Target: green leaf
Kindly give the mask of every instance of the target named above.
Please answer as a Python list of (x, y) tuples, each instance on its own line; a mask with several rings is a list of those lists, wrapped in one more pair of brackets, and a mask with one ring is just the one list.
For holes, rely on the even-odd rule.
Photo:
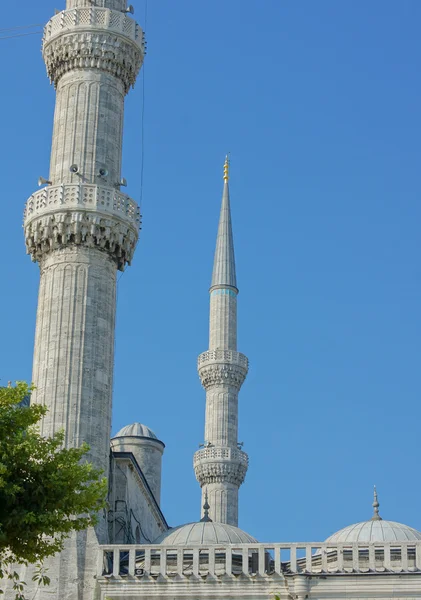
[[(79, 448), (64, 448), (64, 432), (58, 432), (51, 439), (40, 436), (38, 424), (48, 410), (44, 406), (37, 404), (22, 407), (21, 402), (34, 388), (23, 382), (17, 382), (15, 386), (8, 388), (0, 388), (0, 576), (6, 577), (23, 586), (16, 571), (11, 569), (12, 564), (36, 563), (62, 550), (65, 539), (74, 531), (80, 531), (97, 522), (99, 512), (106, 504), (107, 483), (101, 472), (85, 459), (89, 448), (85, 443)], [(48, 585), (50, 581), (41, 564), (34, 575), (41, 584)]]

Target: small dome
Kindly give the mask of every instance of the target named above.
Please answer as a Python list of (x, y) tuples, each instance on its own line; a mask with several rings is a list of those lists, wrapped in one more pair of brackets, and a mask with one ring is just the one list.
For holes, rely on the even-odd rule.
[(376, 488), (374, 488), (374, 500), (373, 504), (374, 512), (373, 516), (370, 520), (357, 523), (344, 528), (329, 537), (326, 541), (328, 543), (355, 543), (382, 542), (400, 542), (421, 540), (421, 532), (403, 524), (391, 521), (383, 520), (379, 514), (379, 505)]
[(350, 543), (357, 542), (361, 543), (370, 542), (391, 542), (395, 541), (400, 542), (421, 540), (421, 532), (403, 524), (391, 521), (381, 520), (369, 520), (345, 527), (328, 538), (325, 542), (332, 543)]
[(144, 425), (137, 422), (126, 426), (121, 429), (113, 438), (126, 437), (142, 437), (147, 438), (158, 439), (155, 433), (151, 429)]
[(237, 544), (257, 543), (257, 540), (237, 527), (222, 523), (215, 523), (211, 521), (191, 523), (173, 528), (160, 535), (154, 542), (154, 544), (161, 544), (167, 546), (173, 546), (178, 545), (187, 546), (191, 544)]

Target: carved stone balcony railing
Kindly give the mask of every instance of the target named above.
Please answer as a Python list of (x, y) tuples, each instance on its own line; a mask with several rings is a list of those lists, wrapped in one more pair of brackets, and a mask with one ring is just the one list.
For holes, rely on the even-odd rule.
[(139, 228), (141, 221), (140, 211), (136, 202), (128, 196), (110, 187), (91, 184), (64, 184), (66, 185), (47, 186), (31, 195), (26, 204), (24, 214), (24, 226), (35, 218), (56, 212), (62, 212), (67, 209), (76, 210), (94, 211), (105, 216), (111, 215), (130, 222), (134, 227)]
[(198, 450), (194, 455), (194, 468), (196, 477), (202, 487), (213, 483), (228, 482), (240, 487), (244, 481), (248, 467), (248, 455), (244, 452), (236, 448), (222, 447), (209, 447)]
[(413, 573), (421, 571), (421, 542), (403, 542), (352, 544), (305, 543), (281, 544), (225, 545), (211, 546), (199, 545), (166, 547), (149, 545), (137, 546), (102, 546), (100, 550), (98, 580), (124, 580), (128, 586), (131, 578), (134, 583), (153, 582), (159, 577), (161, 584), (166, 578), (173, 586), (175, 581), (184, 581), (195, 582), (195, 576), (200, 583), (206, 578), (231, 577), (235, 578), (240, 575), (254, 578), (258, 576), (265, 579), (298, 575), (328, 575), (362, 573)]
[(235, 461), (248, 466), (248, 455), (244, 452), (236, 448), (222, 447), (208, 447), (196, 451), (194, 455), (194, 465), (200, 462), (230, 461)]
[(67, 184), (56, 186), (49, 186), (33, 194), (27, 202), (24, 214), (24, 229), (27, 253), (31, 255), (33, 261), (40, 261), (52, 251), (66, 247), (83, 246), (99, 249), (109, 254), (116, 263), (119, 270), (124, 270), (126, 264), (130, 264), (137, 242), (141, 218), (138, 206), (131, 198), (110, 187), (87, 184)]
[(198, 369), (202, 366), (207, 363), (231, 363), (242, 366), (244, 369), (248, 370), (248, 358), (242, 353), (230, 350), (209, 350), (199, 355), (198, 360)]
[(144, 38), (142, 29), (135, 21), (122, 12), (98, 7), (92, 7), (88, 8), (77, 8), (63, 11), (52, 17), (45, 27), (43, 41), (44, 45), (57, 35), (67, 31), (72, 31), (85, 28), (94, 29), (104, 29), (127, 37), (138, 44), (142, 51), (144, 50)]
[(43, 55), (49, 79), (57, 87), (60, 78), (70, 71), (81, 69), (95, 69), (112, 75), (121, 80), (123, 84), (125, 94), (133, 86), (144, 59), (145, 51), (145, 44), (143, 32), (137, 23), (122, 12), (98, 7), (84, 8), (80, 7), (63, 11), (52, 18), (47, 24), (44, 30), (43, 45)]
[(198, 371), (203, 387), (207, 390), (213, 387), (228, 385), (238, 389), (239, 390), (244, 381), (248, 371), (248, 360), (246, 356), (238, 352), (229, 350), (209, 350), (198, 356)]

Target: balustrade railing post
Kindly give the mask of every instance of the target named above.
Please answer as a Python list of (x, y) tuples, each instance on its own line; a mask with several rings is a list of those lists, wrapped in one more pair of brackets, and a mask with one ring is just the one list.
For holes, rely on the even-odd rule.
[(344, 548), (342, 547), (338, 547), (337, 550), (337, 563), (338, 571), (342, 572), (344, 569)]
[(135, 572), (135, 558), (136, 552), (135, 548), (130, 548), (129, 553), (129, 561), (128, 572), (129, 576), (134, 576)]
[(182, 548), (178, 548), (177, 551), (177, 574), (181, 576), (183, 575), (183, 550)]
[(291, 570), (293, 573), (297, 572), (297, 556), (296, 554), (297, 550), (297, 546), (293, 544), (290, 548), (290, 566)]
[(416, 543), (415, 552), (416, 550), (415, 565), (417, 570), (421, 570), (421, 543), (419, 542)]
[(163, 576), (165, 577), (167, 573), (167, 549), (163, 548), (160, 553), (160, 568), (159, 573)]
[(391, 559), (390, 544), (386, 544), (384, 548), (384, 566), (386, 570), (391, 570)]
[(199, 549), (200, 548), (196, 547), (194, 548), (193, 549), (193, 575), (195, 576), (199, 576)]
[(353, 571), (358, 572), (359, 568), (359, 552), (358, 545), (354, 543), (352, 546), (352, 565)]
[(249, 567), (248, 563), (249, 559), (249, 551), (248, 547), (242, 549), (242, 571), (245, 575), (249, 575)]
[(231, 547), (227, 547), (225, 551), (225, 570), (228, 575), (232, 575), (232, 549)]
[(323, 572), (325, 572), (328, 570), (327, 555), (327, 548), (324, 546), (322, 546), (321, 549), (321, 567)]
[(306, 545), (305, 549), (306, 559), (306, 572), (311, 573), (312, 571), (312, 550), (311, 546)]
[(279, 575), (281, 574), (281, 550), (280, 546), (276, 546), (274, 551), (275, 557), (275, 573)]
[(375, 548), (373, 544), (370, 544), (369, 547), (369, 562), (368, 564), (370, 571), (376, 571), (375, 556)]
[(265, 548), (261, 546), (258, 549), (258, 572), (261, 576), (265, 575)]
[(408, 548), (407, 544), (402, 544), (401, 547), (401, 567), (403, 571), (408, 571)]
[(114, 548), (113, 553), (113, 577), (119, 577), (120, 573), (120, 552), (119, 548)]
[(100, 548), (98, 555), (97, 568), (97, 577), (102, 577), (104, 574), (104, 568), (105, 564), (106, 552), (103, 548)]
[(146, 548), (145, 551), (145, 568), (144, 566), (145, 575), (148, 575), (148, 577), (151, 573), (151, 550), (150, 548)]
[(209, 570), (209, 574), (213, 576), (215, 575), (215, 547), (210, 547), (208, 550), (208, 560)]

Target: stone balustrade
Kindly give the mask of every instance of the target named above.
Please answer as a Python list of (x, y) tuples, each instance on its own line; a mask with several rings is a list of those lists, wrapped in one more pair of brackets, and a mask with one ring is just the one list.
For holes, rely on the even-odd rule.
[(137, 43), (143, 52), (144, 50), (144, 36), (141, 27), (132, 19), (122, 12), (99, 7), (92, 7), (84, 8), (80, 7), (75, 9), (65, 10), (52, 17), (45, 27), (43, 41), (44, 45), (48, 43), (54, 37), (68, 31), (80, 30), (84, 28), (95, 29), (106, 29), (111, 32), (119, 34)]
[(24, 226), (35, 218), (56, 212), (62, 212), (64, 209), (94, 211), (106, 216), (113, 215), (131, 223), (135, 227), (139, 229), (141, 221), (140, 211), (136, 202), (128, 196), (111, 187), (92, 184), (66, 184), (45, 187), (31, 195), (26, 204), (24, 214)]
[(400, 542), (353, 544), (306, 543), (227, 545), (208, 546), (202, 545), (163, 547), (150, 545), (102, 546), (100, 550), (97, 578), (134, 578), (138, 581), (149, 581), (159, 578), (177, 578), (235, 576), (257, 577), (266, 578), (300, 574), (307, 575), (326, 575), (360, 573), (409, 573), (421, 571), (421, 542)]
[(231, 363), (242, 366), (247, 372), (248, 368), (248, 358), (243, 354), (239, 352), (230, 350), (209, 350), (199, 355), (198, 360), (198, 368), (199, 368), (208, 363)]
[(141, 219), (139, 207), (132, 199), (113, 188), (91, 184), (64, 184), (62, 185), (45, 187), (32, 195), (27, 202), (24, 214), (24, 230), (27, 253), (31, 255), (32, 261), (40, 261), (53, 250), (82, 245), (91, 248), (96, 248), (108, 253), (116, 263), (119, 270), (124, 270), (126, 264), (130, 264), (136, 247)]
[(194, 463), (195, 467), (199, 463), (206, 461), (236, 461), (245, 465), (248, 466), (248, 455), (244, 452), (236, 448), (215, 446), (215, 447), (210, 446), (196, 451), (194, 455)]
[(62, 76), (71, 71), (83, 69), (96, 70), (113, 75), (123, 83), (125, 94), (134, 85), (145, 55), (145, 43), (143, 31), (137, 23), (122, 12), (99, 7), (79, 7), (60, 12), (49, 21), (44, 29), (43, 44), (43, 56), (50, 81), (57, 87)]
[(239, 390), (244, 381), (248, 371), (248, 360), (246, 356), (239, 352), (230, 350), (209, 350), (199, 355), (198, 360), (198, 371), (203, 387), (207, 390), (214, 387), (219, 387), (225, 385), (229, 385), (235, 387)]

